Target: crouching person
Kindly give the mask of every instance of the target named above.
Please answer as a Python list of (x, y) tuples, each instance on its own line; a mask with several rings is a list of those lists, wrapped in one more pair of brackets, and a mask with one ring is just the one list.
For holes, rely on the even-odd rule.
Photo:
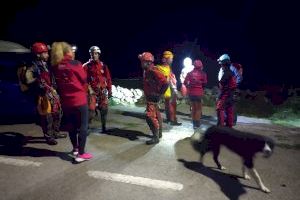
[(158, 104), (160, 98), (168, 88), (168, 82), (164, 75), (154, 67), (154, 58), (152, 54), (148, 52), (144, 52), (138, 56), (141, 62), (141, 66), (144, 70), (143, 77), (143, 85), (144, 93), (146, 100), (146, 121), (150, 128), (153, 134), (153, 138), (145, 143), (149, 145), (159, 143), (159, 138), (163, 137), (162, 136), (162, 119)]
[(88, 124), (88, 113), (87, 90), (87, 77), (85, 72), (80, 62), (74, 59), (74, 54), (71, 47), (68, 43), (62, 42), (55, 42), (52, 44), (51, 57), (51, 63), (53, 67), (58, 89), (58, 93), (60, 94), (62, 107), (64, 114), (69, 126), (68, 130), (70, 139), (73, 147), (73, 154), (77, 163), (82, 162), (88, 160), (92, 158), (91, 154), (85, 152), (85, 148), (87, 136)]

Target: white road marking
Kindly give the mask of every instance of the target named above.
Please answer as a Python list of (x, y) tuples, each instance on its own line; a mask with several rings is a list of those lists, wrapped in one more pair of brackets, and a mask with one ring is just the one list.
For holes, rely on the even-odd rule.
[(4, 157), (0, 157), (0, 163), (9, 164), (7, 165), (23, 166), (33, 166), (38, 167), (43, 163), (30, 161), (20, 159), (8, 158)]
[(154, 188), (159, 189), (168, 189), (175, 190), (179, 191), (183, 189), (183, 185), (182, 184), (168, 181), (158, 180), (147, 178), (141, 177), (137, 177), (133, 176), (107, 172), (103, 171), (89, 171), (87, 172), (89, 176), (98, 179), (102, 179), (126, 183), (137, 185)]

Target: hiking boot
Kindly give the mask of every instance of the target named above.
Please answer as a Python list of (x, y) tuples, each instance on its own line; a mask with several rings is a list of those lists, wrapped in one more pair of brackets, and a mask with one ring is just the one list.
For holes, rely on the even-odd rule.
[(182, 123), (175, 121), (170, 121), (170, 125), (175, 126), (181, 126), (182, 124)]
[(159, 138), (162, 138), (162, 131), (159, 131)]
[(86, 153), (79, 155), (79, 154), (76, 156), (75, 161), (78, 163), (82, 162), (87, 161), (93, 158), (92, 154), (88, 153)]
[(159, 139), (155, 136), (150, 140), (146, 141), (146, 144), (149, 145), (155, 144), (159, 143)]
[(66, 138), (67, 136), (67, 134), (65, 133), (55, 133), (55, 137), (54, 135), (55, 139)]
[(49, 145), (57, 145), (57, 141), (53, 138), (46, 138), (46, 143)]

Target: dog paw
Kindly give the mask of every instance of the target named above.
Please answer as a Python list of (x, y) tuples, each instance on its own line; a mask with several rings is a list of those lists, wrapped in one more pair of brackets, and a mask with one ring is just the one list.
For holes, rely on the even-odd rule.
[(244, 177), (244, 179), (249, 180), (252, 178), (247, 174), (245, 174)]
[(266, 193), (270, 193), (271, 192), (267, 187), (263, 186), (262, 188), (261, 186), (261, 190)]
[(218, 169), (222, 170), (226, 170), (226, 167), (222, 166)]

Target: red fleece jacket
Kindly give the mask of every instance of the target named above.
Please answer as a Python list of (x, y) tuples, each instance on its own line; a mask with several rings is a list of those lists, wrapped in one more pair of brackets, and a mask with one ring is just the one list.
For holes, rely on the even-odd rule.
[(70, 57), (66, 56), (60, 63), (59, 65), (53, 67), (57, 85), (58, 91), (61, 98), (61, 103), (63, 107), (74, 107), (81, 106), (87, 104), (87, 78), (86, 73), (83, 68), (81, 63), (80, 62), (76, 60), (72, 60)]

